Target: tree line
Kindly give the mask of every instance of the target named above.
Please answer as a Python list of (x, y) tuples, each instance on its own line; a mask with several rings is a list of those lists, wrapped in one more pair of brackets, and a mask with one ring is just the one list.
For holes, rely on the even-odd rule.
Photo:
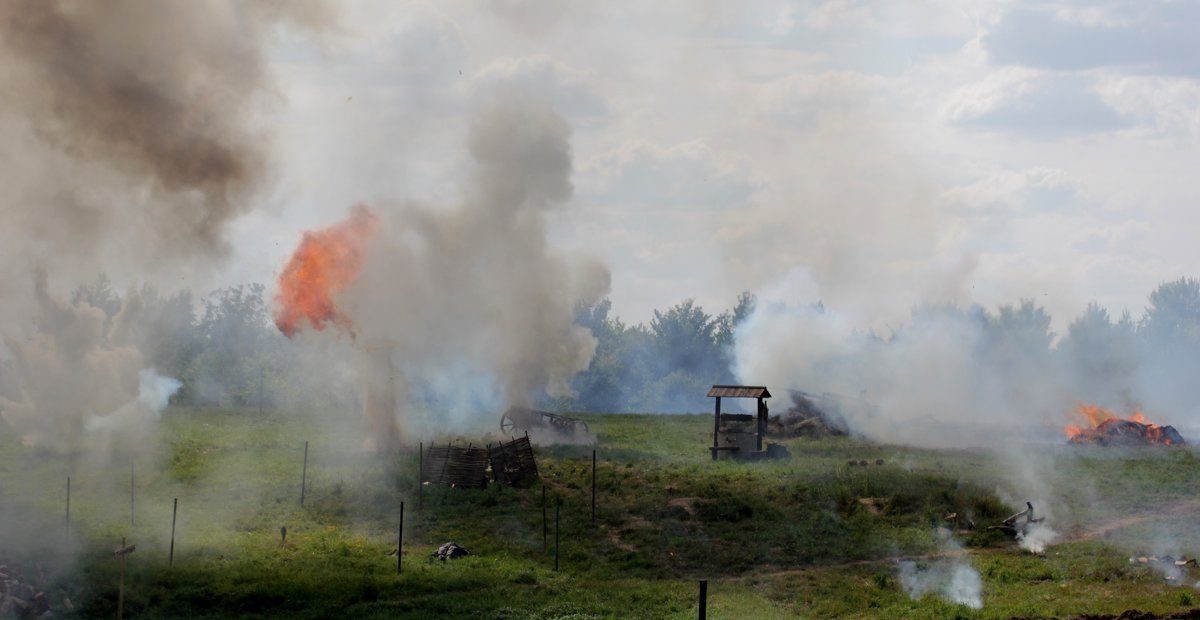
[[(1151, 373), (1161, 384), (1187, 398), (1190, 377), (1200, 366), (1200, 280), (1182, 278), (1159, 285), (1149, 296), (1144, 312), (1136, 319), (1128, 310), (1115, 317), (1094, 302), (1059, 335), (1051, 329), (1051, 316), (1031, 299), (990, 311), (980, 306), (929, 305), (914, 309), (910, 323), (883, 336), (869, 331), (853, 336), (870, 347), (888, 348), (920, 336), (925, 330), (941, 328), (947, 320), (975, 327), (978, 341), (972, 344), (999, 374), (1052, 368), (1065, 374), (1083, 388), (1101, 392), (1099, 400), (1115, 404), (1126, 397), (1132, 383)], [(189, 405), (256, 407), (261, 391), (267, 407), (348, 397), (330, 392), (329, 386), (299, 385), (303, 362), (294, 345), (275, 328), (263, 284), (247, 284), (217, 290), (198, 300), (189, 289), (166, 294), (148, 285), (125, 294), (139, 303), (147, 323), (139, 347), (147, 365), (184, 383), (172, 402)], [(704, 395), (712, 383), (732, 383), (736, 328), (754, 312), (757, 299), (743, 292), (727, 310), (712, 314), (690, 299), (654, 313), (649, 323), (629, 325), (613, 314), (610, 299), (576, 309), (576, 323), (592, 331), (598, 345), (588, 368), (572, 378), (572, 395), (536, 398), (538, 406), (562, 411), (638, 412), (706, 411), (709, 405)], [(99, 307), (112, 320), (126, 302), (104, 275), (73, 290), (70, 301)], [(818, 301), (809, 307), (818, 314), (825, 311)]]

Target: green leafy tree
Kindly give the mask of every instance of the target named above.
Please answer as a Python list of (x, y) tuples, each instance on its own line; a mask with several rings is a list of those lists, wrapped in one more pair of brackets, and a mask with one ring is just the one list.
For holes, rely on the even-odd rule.
[(286, 341), (273, 327), (263, 296), (264, 286), (259, 284), (231, 287), (215, 291), (203, 301), (204, 312), (198, 324), (200, 352), (193, 360), (185, 376), (190, 397), (197, 403), (244, 406), (257, 403), (259, 380), (267, 370), (280, 368)]
[(574, 409), (593, 411), (628, 411), (636, 409), (636, 401), (647, 379), (646, 365), (651, 339), (649, 333), (641, 326), (626, 326), (619, 318), (610, 317), (611, 301), (606, 298), (592, 306), (577, 308), (576, 322), (582, 326), (589, 328), (597, 339), (597, 348), (587, 370), (577, 375), (572, 383), (577, 395), (570, 406)]
[(1149, 295), (1149, 305), (1141, 322), (1140, 329), (1146, 339), (1157, 346), (1169, 348), (1196, 348), (1200, 343), (1200, 280), (1185, 277), (1175, 281), (1163, 283)]
[(1195, 369), (1200, 366), (1200, 280), (1185, 277), (1174, 281), (1162, 283), (1149, 296), (1149, 304), (1138, 327), (1139, 338), (1144, 349), (1143, 362), (1139, 371), (1139, 376), (1150, 406), (1177, 412), (1193, 410), (1195, 406)]
[(743, 292), (734, 308), (714, 317), (690, 299), (663, 311), (656, 310), (649, 326), (639, 325), (629, 326), (611, 315), (611, 301), (605, 299), (594, 305), (577, 308), (576, 323), (590, 329), (599, 343), (588, 369), (575, 377), (572, 384), (576, 394), (571, 401), (556, 406), (591, 411), (672, 411), (707, 410), (708, 404), (705, 395), (711, 383), (732, 382), (731, 364), (734, 329), (753, 312), (755, 297)]
[(1067, 333), (1059, 343), (1058, 350), (1074, 384), (1074, 388), (1081, 398), (1087, 398), (1109, 408), (1122, 408), (1128, 404), (1140, 354), (1135, 325), (1129, 313), (1124, 312), (1118, 321), (1112, 321), (1108, 312), (1093, 301), (1079, 317), (1068, 326)]

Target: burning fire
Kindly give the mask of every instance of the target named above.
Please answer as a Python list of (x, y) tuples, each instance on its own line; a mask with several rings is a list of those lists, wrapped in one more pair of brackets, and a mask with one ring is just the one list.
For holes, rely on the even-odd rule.
[(324, 330), (327, 321), (353, 334), (352, 320), (337, 308), (332, 296), (356, 279), (363, 261), (364, 244), (370, 239), (378, 225), (378, 219), (365, 205), (358, 205), (353, 208), (349, 219), (322, 230), (305, 232), (301, 242), (279, 277), (279, 291), (276, 297), (275, 323), (280, 331), (290, 338), (299, 330), (305, 320), (315, 329)]
[(1069, 425), (1063, 427), (1071, 444), (1101, 444), (1145, 445), (1150, 444), (1173, 445), (1186, 445), (1185, 439), (1171, 426), (1161, 426), (1149, 422), (1142, 412), (1137, 411), (1127, 418), (1122, 419), (1116, 413), (1095, 405), (1080, 404), (1075, 412), (1087, 421), (1087, 426)]

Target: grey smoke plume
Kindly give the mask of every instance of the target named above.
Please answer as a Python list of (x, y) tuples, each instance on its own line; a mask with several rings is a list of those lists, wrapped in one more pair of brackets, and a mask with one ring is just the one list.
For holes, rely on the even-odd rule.
[(908, 324), (896, 326), (896, 332), (878, 337), (843, 316), (837, 309), (795, 303), (797, 287), (790, 284), (760, 295), (756, 311), (736, 329), (736, 373), (742, 380), (818, 393), (829, 392), (864, 406), (848, 407), (843, 413), (852, 431), (880, 441), (931, 447), (996, 446), (997, 432), (1012, 439), (1063, 439), (1062, 428), (1079, 396), (1047, 352), (1048, 344), (1019, 327), (1011, 312), (1001, 311), (990, 321), (980, 308), (961, 309), (952, 305), (917, 308)]
[[(396, 387), (402, 430), (410, 433), (414, 426), (443, 430), (461, 428), (500, 414), (508, 404), (529, 404), (536, 393), (566, 394), (570, 376), (587, 367), (597, 342), (590, 332), (573, 324), (573, 309), (578, 302), (593, 302), (608, 292), (609, 272), (598, 262), (561, 255), (547, 243), (546, 214), (565, 205), (572, 193), (570, 126), (545, 103), (507, 92), (487, 102), (471, 124), (468, 146), (474, 160), (461, 203), (454, 206), (402, 205), (382, 213), (383, 226), (368, 250), (361, 275), (339, 300), (354, 323), (359, 340), (369, 347), (384, 346), (391, 349), (391, 385)], [(437, 409), (451, 415), (421, 422), (420, 403), (437, 403)], [(372, 373), (387, 365), (371, 363)]]
[(264, 46), (276, 25), (287, 22), (311, 29), (329, 18), (323, 4), (314, 1), (245, 3), (220, 0), (163, 3), (126, 0), (99, 3), (64, 0), (17, 0), (0, 5), (0, 183), (6, 190), (0, 202), (0, 215), (5, 222), (4, 243), (13, 256), (32, 257), (59, 274), (62, 266), (99, 256), (177, 261), (224, 252), (223, 228), (244, 210), (267, 175), (266, 129), (254, 118), (272, 89), (265, 69)]
[[(28, 443), (58, 451), (75, 452), (87, 425), (111, 438), (124, 421), (153, 416), (165, 380), (143, 368), (143, 354), (153, 354), (145, 326), (138, 323), (136, 302), (111, 322), (104, 312), (85, 303), (68, 305), (52, 297), (43, 268), (67, 280), (137, 265), (138, 277), (152, 277), (156, 270), (225, 254), (225, 225), (247, 209), (268, 175), (267, 147), (269, 132), (258, 116), (273, 94), (265, 62), (265, 46), (279, 24), (315, 30), (331, 18), (321, 1), (240, 3), (223, 0), (169, 3), (122, 0), (100, 3), (65, 0), (17, 0), (0, 4), (0, 188), (0, 315), (5, 318), (0, 359), (11, 358), (0, 381), (2, 416)], [(23, 279), (33, 265), (39, 270), (32, 296)]]

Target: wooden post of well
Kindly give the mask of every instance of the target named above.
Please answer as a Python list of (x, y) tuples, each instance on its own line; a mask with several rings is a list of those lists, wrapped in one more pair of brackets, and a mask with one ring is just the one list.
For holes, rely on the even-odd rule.
[(698, 616), (699, 620), (706, 620), (707, 594), (707, 588), (708, 584), (707, 580), (699, 580), (699, 607)]
[(592, 493), (591, 500), (591, 520), (594, 525), (596, 517), (596, 471), (597, 461), (596, 450), (593, 448), (592, 455), (592, 470), (591, 489)]
[(548, 523), (547, 514), (546, 491), (545, 483), (543, 481), (542, 486), (542, 500), (541, 504), (542, 510), (543, 532), (543, 550), (544, 552), (548, 550)]
[(761, 452), (763, 448), (763, 437), (766, 427), (766, 411), (765, 404), (761, 396), (757, 398), (756, 423), (756, 451)]
[(717, 396), (715, 399), (714, 422), (713, 441), (712, 460), (717, 460), (719, 441), (720, 418), (721, 408), (721, 397)]
[(555, 571), (559, 571), (560, 541), (560, 521), (559, 516), (561, 504), (561, 498), (556, 497), (555, 518), (555, 539), (556, 544), (555, 551)]

